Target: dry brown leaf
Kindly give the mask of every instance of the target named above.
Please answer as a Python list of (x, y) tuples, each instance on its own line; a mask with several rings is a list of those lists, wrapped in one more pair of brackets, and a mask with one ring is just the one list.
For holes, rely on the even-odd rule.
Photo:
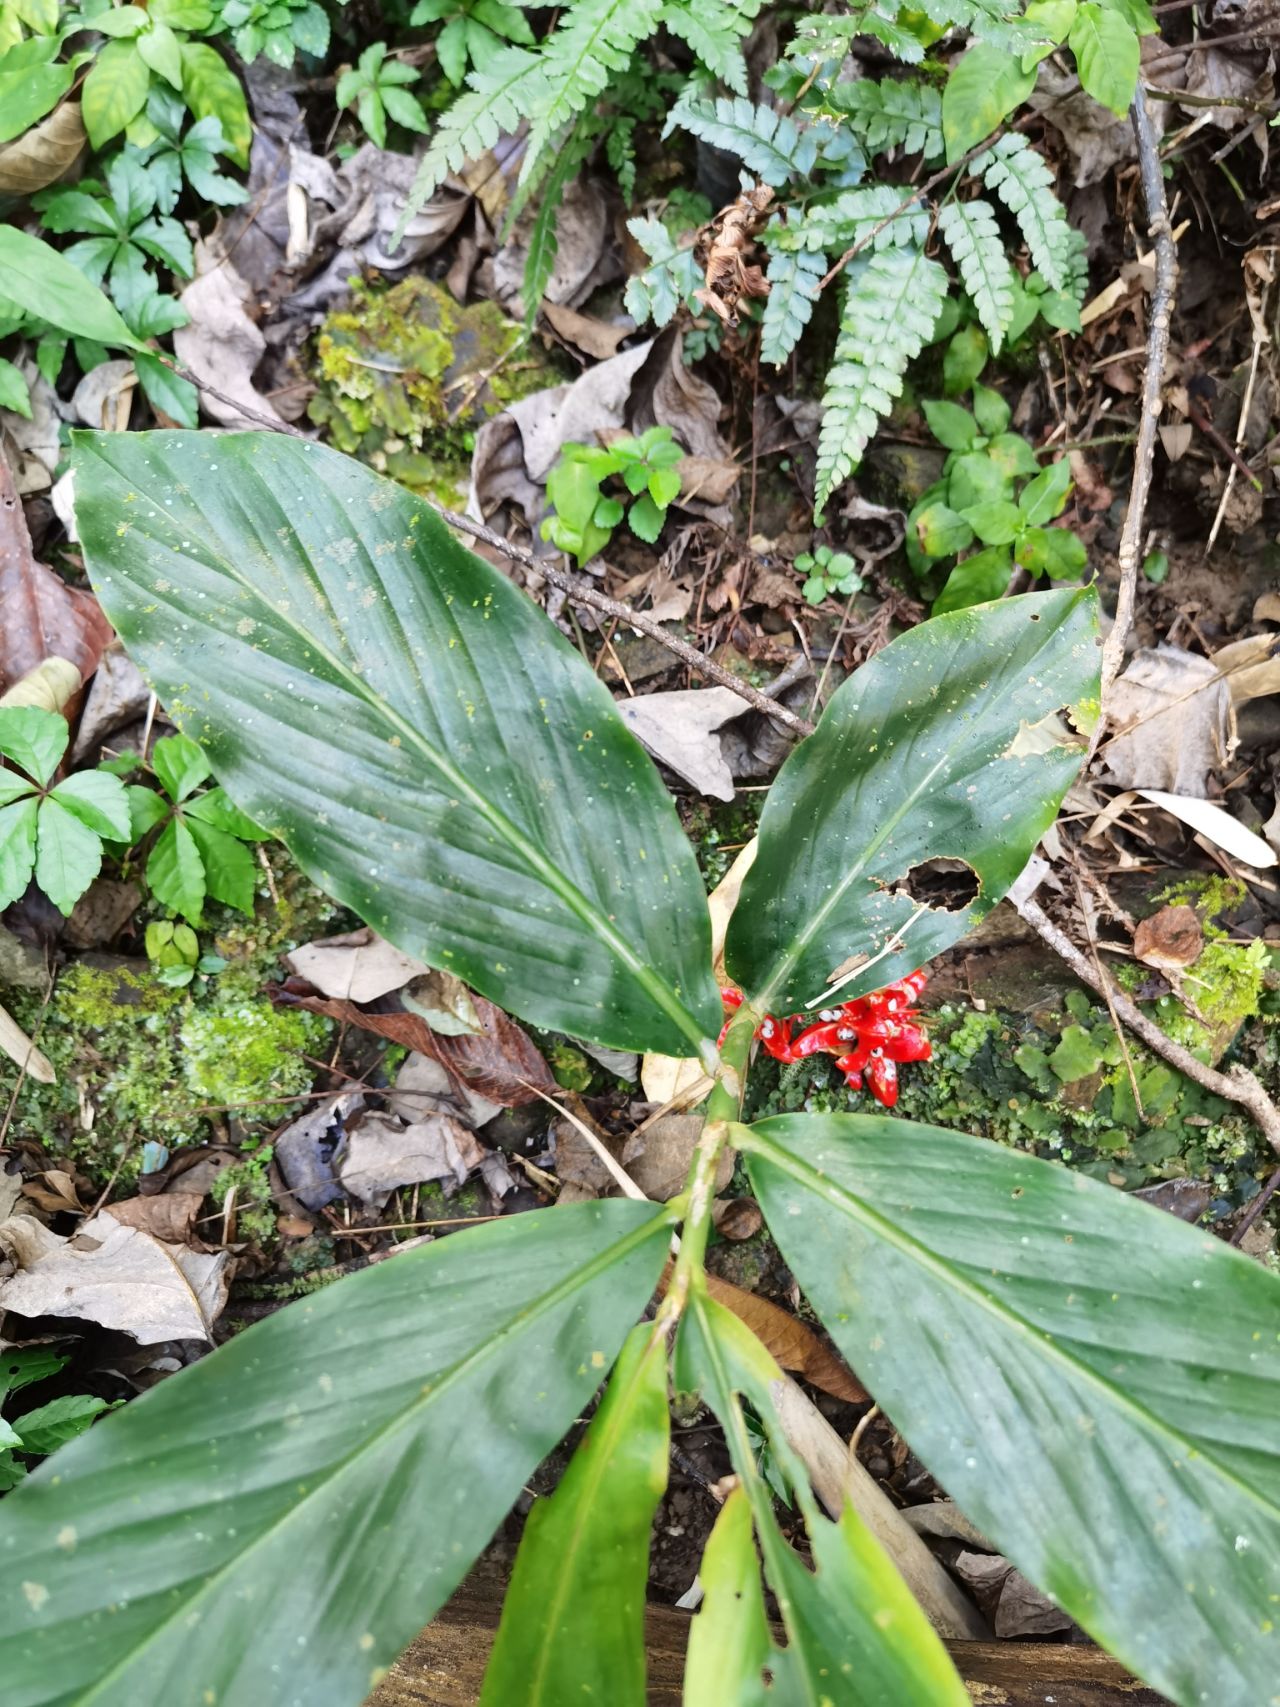
[(29, 196), (64, 177), (74, 165), (87, 141), (79, 103), (72, 101), (62, 104), (46, 117), (0, 150), (0, 192), (17, 196)]
[(630, 334), (627, 326), (615, 326), (565, 305), (544, 300), (540, 311), (553, 330), (563, 339), (596, 360), (605, 360), (615, 355), (622, 340)]
[(702, 794), (730, 803), (735, 797), (734, 782), (717, 733), (724, 724), (744, 714), (749, 709), (745, 701), (727, 687), (715, 686), (703, 689), (667, 691), (639, 695), (619, 702), (618, 710), (624, 722), (653, 755)]
[(49, 1169), (25, 1182), (22, 1192), (40, 1209), (48, 1213), (66, 1213), (83, 1214), (86, 1206), (81, 1202), (75, 1180), (69, 1172), (61, 1169)]
[(775, 193), (769, 186), (758, 184), (721, 210), (699, 234), (695, 254), (705, 276), (705, 287), (695, 292), (695, 300), (715, 314), (729, 329), (738, 326), (738, 304), (743, 298), (767, 298), (770, 288), (759, 266), (748, 259), (754, 249), (756, 234), (766, 218)]
[[(624, 1148), (621, 1158), (622, 1165), (643, 1194), (653, 1201), (667, 1201), (681, 1192), (685, 1187), (693, 1154), (704, 1125), (703, 1116), (672, 1113), (660, 1117), (631, 1135)], [(714, 1182), (715, 1191), (724, 1191), (732, 1177), (735, 1153), (725, 1148), (720, 1155)]]
[(462, 1185), (471, 1169), (479, 1164), (485, 1153), (467, 1126), (448, 1115), (436, 1114), (407, 1126), (395, 1118), (380, 1114), (367, 1114), (349, 1128), (345, 1144), (337, 1160), (337, 1174), (346, 1192), (366, 1203), (380, 1208), (397, 1187), (440, 1180)]
[(93, 594), (69, 587), (57, 574), (35, 560), (23, 509), (8, 465), (0, 454), (0, 694), (52, 657), (64, 658), (74, 665), (83, 680), (91, 674), (113, 633)]
[(1248, 700), (1280, 693), (1280, 637), (1273, 633), (1263, 633), (1241, 637), (1211, 654), (1211, 660), (1227, 681), (1233, 703), (1237, 705)]
[(108, 1205), (102, 1212), (121, 1224), (135, 1228), (167, 1243), (181, 1245), (190, 1241), (203, 1201), (202, 1193), (178, 1190), (147, 1196), (139, 1196)]
[(50, 1061), (35, 1045), (4, 1007), (0, 1005), (0, 1052), (9, 1057), (20, 1069), (24, 1068), (28, 1075), (41, 1083), (50, 1084), (56, 1083), (56, 1073)]
[(30, 1216), (14, 1216), (0, 1228), (0, 1247), (18, 1267), (15, 1275), (0, 1282), (0, 1308), (25, 1317), (51, 1316), (92, 1321), (149, 1345), (173, 1339), (205, 1339), (225, 1303), (228, 1281), (226, 1252), (209, 1255), (166, 1244), (101, 1212), (72, 1240), (59, 1237)]
[(357, 1003), (367, 1003), (399, 989), (412, 979), (430, 972), (424, 963), (400, 951), (367, 926), (352, 932), (319, 940), (301, 946), (286, 956), (286, 963), (321, 995)]

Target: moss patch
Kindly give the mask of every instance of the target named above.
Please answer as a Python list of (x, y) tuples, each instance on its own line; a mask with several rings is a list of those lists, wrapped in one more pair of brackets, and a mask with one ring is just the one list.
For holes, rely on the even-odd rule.
[(440, 284), (412, 275), (387, 289), (356, 281), (348, 305), (328, 315), (315, 341), (315, 370), (318, 386), (308, 411), (337, 447), (415, 489), (454, 505), (467, 482), (474, 426), (516, 399), (559, 382), (562, 375), (529, 348), (516, 354), (524, 334), (492, 301), (460, 306)]

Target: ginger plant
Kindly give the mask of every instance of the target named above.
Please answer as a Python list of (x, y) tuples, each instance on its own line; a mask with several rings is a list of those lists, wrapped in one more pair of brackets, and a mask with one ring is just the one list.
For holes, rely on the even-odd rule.
[[(1204, 1233), (1099, 1183), (984, 1141), (875, 1114), (740, 1118), (754, 1037), (767, 1017), (841, 1008), (911, 973), (985, 915), (1018, 876), (1080, 765), (1099, 672), (1094, 593), (1066, 588), (948, 613), (899, 637), (843, 684), (773, 783), (723, 956), (741, 1000), (724, 1035), (704, 893), (669, 795), (591, 669), (514, 584), (459, 545), (427, 504), (334, 452), (286, 437), (77, 434), (77, 514), (86, 561), (108, 616), (186, 736), (202, 745), (236, 808), (283, 839), (316, 881), (409, 953), (453, 972), (527, 1021), (604, 1045), (697, 1057), (712, 1085), (686, 1190), (670, 1204), (611, 1199), (507, 1217), (408, 1251), (289, 1306), (114, 1414), (30, 1475), (1, 1505), (0, 1665), (12, 1707), (214, 1701), (221, 1707), (355, 1707), (458, 1584), (535, 1469), (609, 1378), (603, 1400), (558, 1490), (528, 1522), (485, 1685), (485, 1704), (644, 1703), (643, 1595), (651, 1520), (667, 1474), (669, 1380), (720, 1418), (737, 1480), (708, 1543), (684, 1686), (689, 1707), (828, 1701), (840, 1707), (962, 1707), (967, 1694), (939, 1639), (854, 1508), (824, 1515), (781, 1426), (779, 1369), (758, 1339), (708, 1295), (704, 1263), (719, 1158), (739, 1150), (773, 1235), (822, 1322), (911, 1447), (997, 1547), (1109, 1649), (1180, 1707), (1255, 1707), (1275, 1690), (1280, 1279)], [(805, 1519), (814, 1571), (784, 1536), (756, 1456), (748, 1406)], [(679, 1251), (654, 1319), (644, 1319), (678, 1226)], [(783, 1615), (781, 1638), (766, 1620), (761, 1570)]]

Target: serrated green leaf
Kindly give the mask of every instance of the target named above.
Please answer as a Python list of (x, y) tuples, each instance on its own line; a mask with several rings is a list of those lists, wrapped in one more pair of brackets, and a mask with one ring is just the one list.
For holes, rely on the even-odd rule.
[(664, 135), (677, 126), (715, 147), (737, 156), (748, 170), (773, 187), (780, 187), (793, 179), (802, 181), (811, 175), (817, 158), (818, 132), (812, 127), (803, 127), (774, 108), (758, 106), (742, 96), (705, 101), (683, 98), (673, 109)]
[[(314, 879), (410, 953), (452, 972), (533, 1022), (613, 1046), (679, 1051), (720, 1029), (703, 886), (668, 793), (603, 687), (573, 648), (511, 582), (460, 546), (421, 500), (337, 453), (280, 435), (86, 434), (76, 439), (78, 521), (90, 577), (116, 630), (166, 701), (185, 701), (196, 665), (202, 682), (196, 722), (217, 773), (237, 805), (282, 838)], [(578, 819), (589, 803), (594, 831), (584, 838)], [(116, 530), (126, 506), (132, 524), (126, 540)], [(157, 574), (171, 584), (157, 603)]]
[(184, 809), (187, 819), (199, 819), (217, 829), (243, 840), (257, 842), (270, 840), (270, 834), (235, 806), (221, 787), (214, 787), (188, 802)]
[(128, 798), (123, 784), (115, 777), (105, 772), (93, 770), (77, 772), (67, 777), (54, 788), (51, 797), (98, 835), (112, 840), (127, 841), (132, 833)]
[(259, 869), (249, 849), (238, 839), (194, 817), (187, 817), (186, 826), (199, 851), (203, 863), (206, 889), (209, 896), (252, 917)]
[(1026, 526), (1025, 518), (1017, 505), (1009, 500), (996, 500), (979, 503), (965, 510), (962, 515), (977, 537), (985, 545), (1006, 545), (1016, 539)]
[[(261, 1707), (357, 1707), (389, 1664), (456, 1587), (533, 1472), (585, 1405), (652, 1292), (668, 1247), (671, 1217), (658, 1206), (617, 1200), (515, 1216), (402, 1253), (288, 1307), (105, 1419), (0, 1503), (0, 1565), (7, 1581), (29, 1581), (49, 1591), (0, 1599), (0, 1669), (10, 1707), (41, 1707), (94, 1698), (98, 1707), (128, 1707), (204, 1696)], [(149, 1539), (139, 1546), (140, 1511)]]
[(66, 751), (70, 733), (66, 720), (59, 714), (32, 706), (2, 706), (0, 710), (0, 753), (40, 785), (47, 784)]
[(183, 801), (212, 774), (207, 752), (197, 743), (181, 733), (156, 740), (152, 750), (151, 763), (158, 780), (172, 801), (179, 803)]
[(0, 911), (22, 897), (30, 882), (34, 869), (36, 853), (38, 801), (32, 796), (0, 808)]
[(627, 519), (632, 532), (647, 543), (656, 543), (666, 519), (664, 509), (660, 509), (648, 492), (644, 492), (629, 508)]
[(1037, 78), (1034, 70), (1024, 72), (1019, 62), (1005, 49), (991, 43), (978, 43), (970, 48), (951, 70), (942, 94), (942, 126), (948, 162), (955, 162), (994, 130), (1029, 96)]
[(207, 889), (204, 866), (198, 847), (188, 827), (175, 817), (165, 827), (150, 854), (146, 869), (147, 882), (156, 899), (195, 925), (202, 924), (202, 911)]
[(99, 834), (51, 796), (43, 801), (38, 812), (35, 878), (41, 890), (65, 916), (69, 916), (75, 904), (97, 876), (102, 864), (102, 842)]
[(1065, 507), (1073, 483), (1069, 458), (1063, 457), (1029, 481), (1018, 498), (1018, 504), (1027, 525), (1039, 527), (1058, 516)]
[[(972, 163), (971, 175), (981, 178), (1015, 216), (1037, 269), (1053, 289), (1064, 289), (1068, 281), (1068, 264), (1072, 239), (1065, 212), (1055, 193), (1052, 173), (1035, 149), (1022, 134), (1010, 133), (999, 138), (991, 148)], [(1015, 322), (1008, 330), (1011, 340), (1026, 328), (1018, 326), (1016, 309)]]
[(1067, 41), (1074, 56), (1082, 87), (1097, 101), (1120, 117), (1124, 117), (1134, 96), (1140, 65), (1140, 45), (1138, 36), (1130, 23), (1115, 10), (1106, 9), (1090, 0), (1084, 0), (1079, 6)]
[(930, 505), (914, 517), (914, 527), (920, 547), (926, 557), (933, 559), (954, 555), (972, 543), (974, 528), (969, 520), (939, 501)]
[(77, 266), (44, 242), (8, 225), (0, 225), (0, 295), (15, 300), (39, 300), (41, 320), (70, 335), (132, 350), (144, 347), (103, 293), (90, 282)]
[(824, 252), (788, 252), (775, 249), (770, 255), (766, 275), (771, 288), (763, 310), (760, 353), (761, 360), (779, 366), (788, 358), (810, 320), (819, 295), (819, 284), (827, 269), (827, 258)]
[(558, 1707), (578, 1699), (608, 1702), (611, 1707), (644, 1707), (646, 1696), (644, 1616), (650, 1538), (655, 1510), (667, 1483), (669, 1440), (666, 1338), (649, 1323), (640, 1323), (625, 1342), (603, 1400), (555, 1493), (535, 1504), (524, 1531), (483, 1686), (479, 1707)]
[(132, 40), (109, 40), (100, 50), (81, 89), (81, 115), (92, 146), (99, 150), (123, 129), (144, 108), (151, 74)]
[(22, 1433), (23, 1451), (33, 1454), (48, 1455), (86, 1431), (97, 1417), (110, 1408), (105, 1398), (88, 1395), (69, 1395), (55, 1399), (18, 1419)]
[(1009, 584), (1013, 566), (1012, 547), (1006, 545), (988, 547), (965, 559), (952, 570), (940, 594), (931, 607), (934, 617), (1001, 599)]
[(1280, 1455), (1273, 1418), (1280, 1413), (1280, 1279), (1205, 1232), (1077, 1173), (983, 1140), (875, 1116), (783, 1116), (738, 1135), (757, 1195), (785, 1258), (843, 1352), (911, 1447), (998, 1549), (1139, 1676), (1181, 1706), (1253, 1707), (1275, 1692), (1275, 1585), (1280, 1578)]
[(970, 449), (978, 436), (977, 424), (973, 414), (958, 404), (942, 400), (924, 400), (921, 407), (933, 435), (946, 449), (963, 452)]
[(247, 168), (253, 132), (242, 86), (235, 74), (214, 48), (205, 43), (184, 42), (182, 46), (182, 84), (184, 97), (196, 118), (216, 117), (220, 122), (232, 158), (239, 166)]
[(0, 358), (0, 409), (9, 410), (31, 420), (32, 414), (29, 385), (21, 371), (10, 361)]
[[(759, 849), (729, 926), (725, 960), (730, 977), (764, 1012), (793, 1013), (823, 995), (834, 970), (858, 954), (876, 956), (873, 969), (840, 984), (845, 1001), (911, 971), (955, 941), (990, 910), (1020, 874), (1080, 765), (1085, 745), (1024, 758), (1011, 751), (1019, 727), (1097, 693), (1096, 596), (1087, 591), (1031, 595), (933, 619), (893, 641), (840, 686), (813, 734), (792, 751), (770, 790), (759, 827)], [(910, 873), (941, 854), (967, 862), (979, 886), (973, 900), (952, 910), (915, 899)]]

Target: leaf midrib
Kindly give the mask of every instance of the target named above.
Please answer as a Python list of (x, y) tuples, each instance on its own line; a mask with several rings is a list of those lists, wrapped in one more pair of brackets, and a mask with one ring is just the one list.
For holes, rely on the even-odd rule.
[[(248, 591), (257, 606), (325, 661), (339, 677), (345, 689), (392, 725), (402, 742), (407, 740), (453, 789), (465, 797), (524, 862), (531, 875), (565, 904), (613, 955), (645, 993), (698, 1049), (706, 1037), (703, 1029), (664, 979), (642, 959), (593, 902), (542, 853), (504, 812), (478, 791), (455, 765), (383, 697), (364, 685), (359, 676), (322, 642), (293, 619), (291, 614), (269, 606), (252, 580), (211, 545), (209, 551), (229, 579)], [(150, 498), (158, 507), (157, 516), (167, 519), (177, 535), (180, 531), (160, 499)], [(335, 619), (339, 615), (318, 579), (314, 584)], [(113, 474), (142, 489), (112, 467)], [(311, 557), (303, 552), (309, 570)]]
[(1180, 1433), (1163, 1419), (1088, 1364), (1068, 1354), (1059, 1339), (968, 1278), (949, 1261), (831, 1178), (795, 1158), (781, 1145), (753, 1128), (738, 1128), (733, 1139), (737, 1147), (754, 1154), (843, 1212), (885, 1243), (944, 1283), (953, 1294), (963, 1297), (1000, 1323), (1007, 1331), (1022, 1331), (1043, 1357), (1093, 1389), (1140, 1426), (1176, 1446), (1176, 1452), (1204, 1464), (1280, 1524), (1280, 1505), (1219, 1460), (1213, 1443)]
[(109, 1671), (73, 1700), (78, 1704), (91, 1704), (174, 1624), (241, 1567), (265, 1543), (276, 1540), (301, 1512), (309, 1512), (331, 1483), (365, 1454), (373, 1452), (401, 1429), (418, 1421), (420, 1414), (502, 1350), (515, 1333), (525, 1331), (576, 1291), (584, 1289), (602, 1272), (644, 1244), (671, 1217), (660, 1212), (572, 1272), (539, 1299), (502, 1326), (472, 1354), (461, 1359), (403, 1409), (318, 1476), (311, 1491), (283, 1513), (277, 1522), (259, 1532), (248, 1544), (211, 1575), (200, 1580), (197, 1588), (160, 1622), (151, 1628)]

